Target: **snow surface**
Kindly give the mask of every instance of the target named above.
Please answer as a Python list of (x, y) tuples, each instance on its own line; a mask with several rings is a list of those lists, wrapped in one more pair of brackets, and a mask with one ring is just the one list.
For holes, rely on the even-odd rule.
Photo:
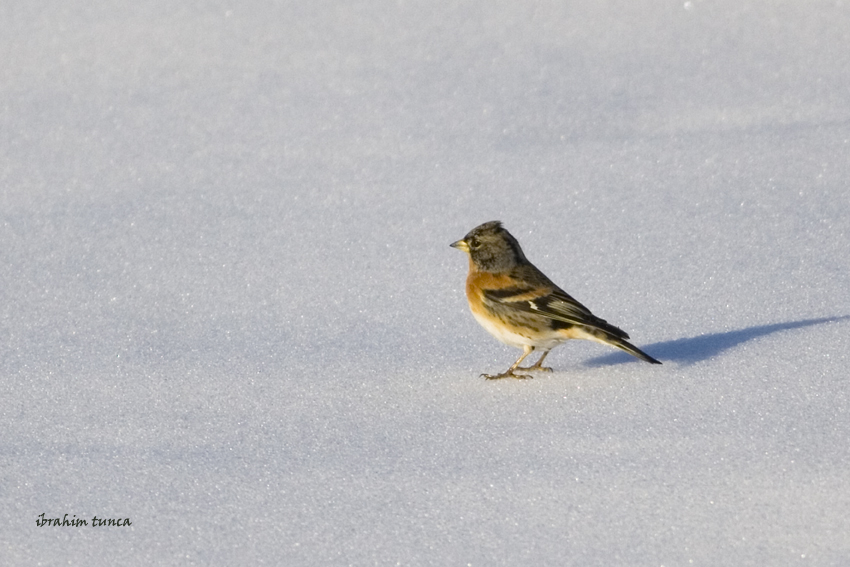
[[(0, 1), (0, 328), (0, 564), (9, 565), (565, 565), (585, 566), (850, 565), (850, 180), (850, 5), (845, 1), (657, 0), (501, 1), (221, 1)], [(637, 345), (665, 362), (660, 368), (584, 340), (561, 346), (547, 360), (557, 371), (528, 381), (485, 382), (478, 374), (503, 370), (519, 355), (478, 328), (462, 297), (467, 258), (447, 245), (483, 221), (502, 219), (537, 266), (594, 312), (628, 331)], [(42, 512), (48, 518), (130, 518), (132, 527), (37, 527)]]

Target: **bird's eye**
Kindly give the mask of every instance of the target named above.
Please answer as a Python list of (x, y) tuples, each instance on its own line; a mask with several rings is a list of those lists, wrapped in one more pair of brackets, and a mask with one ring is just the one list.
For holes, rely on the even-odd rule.
[(477, 249), (480, 245), (479, 241), (474, 238), (472, 238), (467, 241), (467, 243), (470, 249)]

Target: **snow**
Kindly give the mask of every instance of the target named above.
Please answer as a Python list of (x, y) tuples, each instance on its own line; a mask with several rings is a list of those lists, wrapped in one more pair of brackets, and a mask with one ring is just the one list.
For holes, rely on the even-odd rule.
[[(7, 565), (847, 565), (850, 561), (850, 342), (850, 5), (840, 1), (543, 2), (455, 1), (194, 2), (45, 0), (0, 5), (0, 385), (0, 563)], [(504, 371), (519, 354), (478, 327), (463, 298), (467, 259), (448, 245), (482, 222), (499, 219), (518, 238), (530, 260), (595, 313), (629, 332), (635, 344), (665, 363), (655, 367), (589, 341), (571, 341), (546, 358), (556, 371), (528, 381), (484, 381), (480, 373)], [(129, 518), (132, 526), (38, 527), (40, 513), (47, 518)]]

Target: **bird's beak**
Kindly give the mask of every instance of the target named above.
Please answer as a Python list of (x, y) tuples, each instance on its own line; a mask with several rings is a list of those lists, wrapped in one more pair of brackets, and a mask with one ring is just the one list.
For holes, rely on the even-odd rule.
[(450, 244), (450, 246), (461, 250), (465, 252), (469, 253), (469, 247), (465, 240), (460, 240)]

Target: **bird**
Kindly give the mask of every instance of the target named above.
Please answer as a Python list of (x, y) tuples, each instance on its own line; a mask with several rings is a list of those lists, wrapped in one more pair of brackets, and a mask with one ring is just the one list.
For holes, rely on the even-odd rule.
[[(471, 312), (480, 325), (501, 342), (523, 350), (522, 355), (504, 373), (480, 375), (490, 380), (507, 378), (526, 379), (532, 376), (515, 371), (536, 371), (551, 372), (552, 368), (542, 366), (543, 361), (554, 347), (570, 339), (587, 339), (618, 348), (648, 363), (657, 364), (662, 363), (628, 342), (629, 336), (626, 332), (591, 313), (591, 311), (556, 285), (526, 258), (516, 238), (504, 228), (501, 221), (490, 221), (478, 226), (450, 246), (466, 252), (469, 257), (469, 269), (465, 290)], [(533, 366), (519, 367), (520, 363), (536, 350), (543, 351), (540, 358)]]

